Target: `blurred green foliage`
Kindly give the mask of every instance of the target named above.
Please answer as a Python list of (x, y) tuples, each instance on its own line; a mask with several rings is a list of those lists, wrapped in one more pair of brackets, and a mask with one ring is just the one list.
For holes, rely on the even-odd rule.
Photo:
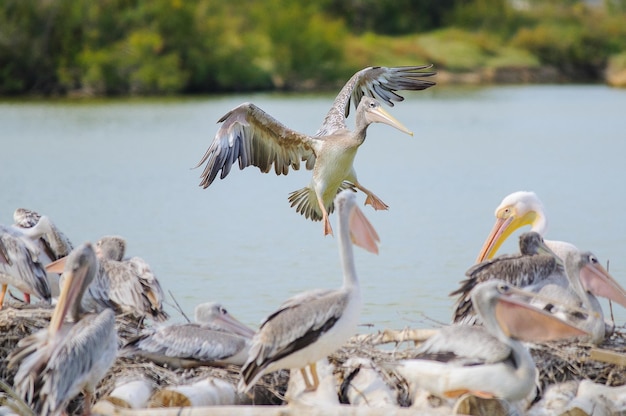
[(306, 2), (298, 0), (40, 0), (1, 0), (0, 5), (0, 94), (87, 95), (204, 93), (208, 92), (314, 88), (341, 83), (357, 69), (371, 65), (402, 65), (434, 63), (439, 70), (468, 71), (486, 67), (552, 65), (571, 80), (598, 80), (611, 57), (626, 51), (626, 0), (606, 0), (597, 7), (580, 0), (329, 0)]

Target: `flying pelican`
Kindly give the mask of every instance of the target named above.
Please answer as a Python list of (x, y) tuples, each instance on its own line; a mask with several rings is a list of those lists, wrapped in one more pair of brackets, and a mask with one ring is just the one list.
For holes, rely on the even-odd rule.
[[(547, 220), (542, 203), (534, 192), (520, 191), (511, 194), (505, 197), (495, 211), (496, 221), (489, 235), (485, 241), (476, 261), (478, 263), (493, 257), (503, 242), (517, 229), (526, 225), (531, 225), (531, 231), (535, 231), (543, 237), (547, 229)], [(576, 247), (570, 243), (561, 241), (545, 240), (546, 245), (562, 259), (569, 250), (576, 249)]]
[[(299, 170), (301, 161), (306, 161), (306, 168), (314, 171), (309, 186), (293, 192), (289, 196), (290, 203), (298, 212), (314, 221), (323, 220), (324, 235), (333, 234), (328, 216), (334, 209), (333, 200), (339, 191), (348, 188), (357, 188), (367, 195), (365, 203), (377, 210), (388, 209), (387, 205), (358, 181), (352, 164), (358, 149), (365, 139), (367, 127), (374, 122), (384, 123), (411, 135), (410, 131), (384, 110), (379, 102), (375, 100), (376, 95), (392, 107), (394, 101), (402, 101), (403, 97), (397, 94), (397, 90), (423, 90), (436, 84), (421, 78), (433, 76), (434, 72), (419, 72), (430, 66), (392, 67), (368, 67), (354, 74), (338, 94), (321, 127), (313, 137), (290, 129), (251, 103), (244, 103), (231, 110), (218, 121), (222, 124), (210, 146), (196, 167), (206, 163), (201, 179), (200, 186), (208, 188), (221, 170), (220, 179), (226, 178), (232, 166), (238, 159), (240, 169), (253, 165), (266, 174), (273, 166), (277, 175), (289, 173), (289, 167)], [(355, 131), (349, 131), (345, 122), (350, 110), (350, 100), (356, 108)]]
[[(144, 260), (138, 257), (124, 259), (126, 247), (126, 241), (120, 236), (104, 236), (96, 244), (95, 250), (99, 263), (99, 268), (94, 280), (88, 288), (82, 300), (84, 308), (89, 311), (99, 312), (105, 308), (112, 308), (116, 313), (129, 314), (136, 318), (142, 319), (148, 316), (159, 322), (165, 321), (169, 316), (163, 309), (163, 301), (164, 295), (158, 280)], [(47, 266), (48, 271), (59, 271), (63, 264), (64, 258)]]
[[(14, 211), (13, 217), (14, 221), (14, 226), (18, 227), (28, 236), (33, 240), (39, 249), (40, 255), (40, 262), (45, 266), (61, 258), (68, 256), (74, 247), (68, 237), (58, 229), (54, 223), (47, 216), (43, 216), (35, 211), (23, 208), (19, 208)], [(59, 294), (59, 274), (49, 272), (47, 276), (52, 298), (57, 298)]]
[(50, 303), (51, 299), (50, 289), (46, 276), (46, 271), (40, 261), (40, 253), (34, 242), (29, 238), (19, 229), (15, 227), (0, 225), (0, 283), (2, 287), (0, 294), (0, 307), (1, 309), (9, 285), (13, 286), (22, 291), (26, 302), (30, 303), (30, 294), (34, 294), (43, 301)]
[[(113, 310), (106, 309), (98, 314), (86, 314), (81, 305), (80, 299), (97, 272), (97, 261), (93, 247), (89, 242), (74, 249), (67, 259), (64, 272), (65, 277), (58, 302), (52, 315), (49, 327), (39, 331), (21, 340), (9, 357), (9, 367), (20, 365), (14, 380), (15, 389), (38, 414), (47, 415), (58, 415), (64, 412), (70, 400), (82, 391), (84, 395), (83, 414), (90, 414), (91, 399), (97, 385), (114, 362), (117, 352), (117, 335)], [(72, 321), (64, 322), (65, 318), (68, 313)]]
[[(588, 332), (590, 342), (597, 344), (603, 341), (606, 336), (606, 326), (602, 308), (596, 296), (604, 297), (626, 307), (626, 292), (599, 262), (593, 253), (576, 250), (570, 250), (565, 257), (565, 271), (569, 282), (569, 286), (564, 286), (555, 281), (537, 291), (541, 296), (539, 305), (564, 320)], [(546, 300), (554, 300), (547, 304)]]
[[(377, 243), (379, 239), (377, 233), (357, 205), (355, 195), (352, 191), (344, 190), (336, 197), (335, 202), (338, 208), (338, 220), (339, 234), (338, 242), (343, 274), (343, 285), (337, 290), (315, 290), (304, 292), (291, 298), (282, 304), (279, 309), (267, 317), (253, 339), (248, 358), (241, 371), (241, 379), (238, 385), (239, 392), (247, 392), (259, 379), (263, 374), (282, 369), (300, 369), (308, 391), (316, 390), (319, 383), (316, 367), (316, 362), (332, 353), (341, 346), (356, 332), (361, 306), (360, 290), (354, 263), (352, 245), (349, 240), (373, 253), (378, 253)], [(312, 382), (308, 378), (305, 367), (310, 366)]]
[(528, 350), (520, 341), (540, 342), (584, 335), (585, 332), (562, 321), (545, 312), (513, 298), (512, 295), (532, 296), (532, 294), (513, 287), (500, 280), (491, 280), (477, 285), (472, 292), (473, 303), (483, 322), (484, 326), (452, 325), (443, 328), (424, 342), (419, 348), (417, 358), (405, 360), (393, 364), (401, 375), (418, 386), (440, 397), (453, 398), (469, 393), (485, 398), (496, 398), (514, 401), (526, 398), (535, 386), (537, 371), (535, 364)]
[(141, 355), (156, 362), (168, 364), (173, 367), (192, 367), (202, 365), (227, 364), (243, 365), (246, 360), (250, 346), (250, 342), (255, 331), (241, 323), (226, 311), (220, 304), (213, 302), (206, 302), (195, 307), (195, 323), (186, 323), (155, 327), (145, 332), (126, 344), (123, 355)]
[(542, 286), (552, 283), (567, 287), (569, 283), (564, 271), (561, 259), (545, 244), (543, 239), (538, 233), (531, 231), (520, 235), (519, 240), (520, 253), (500, 255), (490, 260), (486, 260), (476, 264), (467, 270), (466, 279), (460, 282), (460, 287), (451, 293), (450, 296), (460, 295), (456, 302), (452, 321), (456, 323), (473, 324), (477, 323), (477, 316), (472, 304), (471, 295), (472, 289), (482, 282), (495, 279), (500, 279), (515, 287), (535, 291), (539, 291)]

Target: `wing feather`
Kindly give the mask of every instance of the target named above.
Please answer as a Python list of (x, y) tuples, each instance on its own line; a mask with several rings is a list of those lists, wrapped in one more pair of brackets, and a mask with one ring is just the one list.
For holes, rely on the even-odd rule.
[(434, 86), (434, 82), (424, 79), (435, 75), (435, 73), (422, 71), (431, 67), (431, 65), (423, 66), (387, 67), (369, 67), (359, 71), (353, 75), (338, 94), (321, 127), (315, 136), (319, 137), (328, 135), (338, 130), (347, 128), (345, 121), (350, 112), (350, 102), (356, 108), (364, 95), (380, 99), (392, 107), (394, 101), (400, 102), (405, 99), (395, 92), (401, 90), (407, 91), (414, 90), (422, 90)]
[(224, 179), (230, 171), (232, 165), (238, 160), (240, 169), (250, 166), (256, 166), (264, 173), (269, 172), (273, 165), (277, 175), (288, 173), (291, 166), (295, 171), (299, 169), (301, 160), (308, 160), (313, 156), (312, 137), (297, 132), (288, 128), (271, 116), (252, 103), (244, 103), (225, 114), (219, 121), (221, 125), (217, 132), (213, 141), (196, 167), (206, 164), (201, 175), (201, 187), (208, 188), (221, 170), (220, 179)]

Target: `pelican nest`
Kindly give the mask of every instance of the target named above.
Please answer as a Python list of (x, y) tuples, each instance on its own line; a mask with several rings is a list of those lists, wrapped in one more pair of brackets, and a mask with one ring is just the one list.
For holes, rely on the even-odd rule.
[[(593, 359), (593, 351), (599, 349), (626, 355), (626, 329), (619, 328), (599, 346), (579, 343), (549, 343), (531, 346), (530, 350), (539, 370), (541, 387), (566, 381), (587, 379), (608, 386), (618, 386), (626, 384), (626, 372), (620, 364)], [(347, 399), (342, 393), (358, 369), (345, 365), (349, 358), (356, 357), (369, 359), (389, 386), (396, 392), (397, 405), (410, 407), (411, 401), (408, 386), (405, 380), (384, 364), (415, 356), (418, 345), (436, 330), (408, 329), (401, 330), (386, 330), (371, 334), (357, 335), (329, 358), (339, 382), (339, 400), (347, 404)], [(208, 376), (218, 378), (236, 385), (239, 379), (239, 366), (213, 367), (203, 366), (192, 368), (169, 368), (139, 357), (118, 357), (114, 365), (99, 385), (95, 398), (100, 398), (109, 394), (120, 380), (142, 377), (152, 382), (155, 387), (188, 384)], [(8, 368), (6, 358), (21, 339), (40, 329), (48, 326), (52, 310), (50, 306), (14, 304), (6, 304), (0, 312), (0, 332), (4, 335), (0, 340), (0, 379), (12, 386), (16, 368)], [(250, 403), (259, 404), (282, 404), (289, 379), (288, 370), (266, 375), (255, 387)], [(147, 324), (128, 317), (120, 316), (116, 319), (120, 346), (139, 334)], [(69, 406), (70, 415), (82, 408), (82, 396), (78, 396)]]

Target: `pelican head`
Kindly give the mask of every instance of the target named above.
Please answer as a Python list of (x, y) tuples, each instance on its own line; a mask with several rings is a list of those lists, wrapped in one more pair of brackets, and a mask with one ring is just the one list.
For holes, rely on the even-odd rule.
[(377, 100), (371, 97), (363, 96), (359, 105), (360, 108), (357, 108), (357, 114), (362, 112), (365, 118), (366, 124), (369, 124), (377, 122), (386, 124), (395, 128), (409, 135), (413, 136), (413, 133), (387, 112)]
[(208, 302), (197, 305), (194, 311), (196, 322), (208, 325), (227, 332), (231, 332), (246, 338), (251, 338), (256, 332), (244, 324), (228, 313), (226, 309), (221, 304), (214, 302)]
[(566, 272), (573, 284), (577, 286), (576, 280), (579, 280), (580, 284), (584, 290), (596, 296), (600, 296), (606, 298), (626, 307), (626, 291), (619, 284), (599, 262), (594, 254), (590, 252), (571, 251), (567, 254), (565, 262)]
[(524, 255), (548, 255), (554, 257), (557, 263), (562, 267), (564, 267), (563, 261), (561, 259), (555, 252), (546, 245), (543, 238), (539, 233), (532, 231), (520, 234), (519, 241), (520, 253)]
[(350, 238), (353, 244), (358, 246), (372, 253), (378, 254), (378, 244), (380, 239), (376, 231), (365, 215), (361, 210), (356, 203), (356, 193), (348, 189), (342, 191), (336, 196), (335, 201), (339, 214), (342, 218), (341, 220), (344, 221), (343, 217), (347, 217), (347, 221)]
[(95, 250), (98, 258), (103, 258), (111, 260), (121, 261), (124, 256), (126, 248), (126, 242), (124, 238), (117, 236), (105, 236), (97, 241)]
[(49, 329), (51, 334), (56, 333), (60, 328), (70, 308), (73, 320), (78, 322), (81, 309), (80, 301), (84, 292), (95, 276), (97, 268), (97, 261), (94, 249), (91, 243), (87, 242), (76, 248), (65, 258), (65, 262), (63, 274), (64, 279), (57, 304), (52, 315)]
[(526, 225), (531, 225), (531, 230), (543, 235), (547, 227), (547, 223), (544, 212), (543, 205), (535, 193), (526, 191), (520, 191), (511, 194), (505, 197), (495, 211), (496, 221), (489, 235), (485, 241), (476, 262), (478, 263), (493, 257), (501, 245), (515, 230)]

